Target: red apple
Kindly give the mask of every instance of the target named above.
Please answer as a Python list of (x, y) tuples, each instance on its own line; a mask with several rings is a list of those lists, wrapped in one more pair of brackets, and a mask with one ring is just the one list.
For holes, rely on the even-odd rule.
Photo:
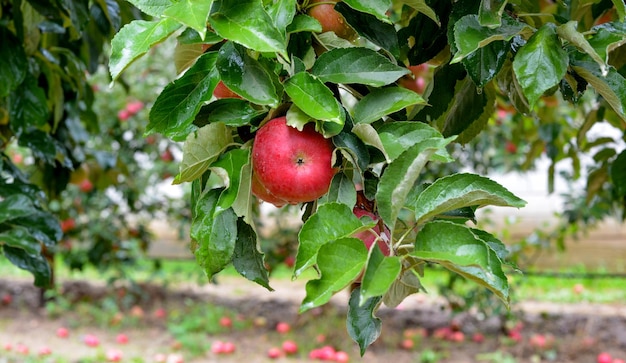
[(41, 356), (46, 356), (51, 354), (52, 352), (50, 348), (46, 346), (39, 348), (38, 354)]
[(2, 296), (1, 303), (3, 306), (7, 306), (10, 305), (13, 300), (13, 298), (11, 294), (7, 293)]
[(315, 131), (314, 125), (310, 123), (305, 125), (302, 131), (288, 125), (285, 116), (271, 120), (259, 129), (255, 137), (252, 152), (252, 160), (253, 172), (260, 183), (274, 197), (292, 204), (313, 201), (325, 194), (328, 190), (332, 179), (337, 171), (332, 165), (332, 161), (334, 146), (331, 141)]
[(219, 325), (226, 328), (232, 328), (233, 325), (232, 320), (230, 317), (224, 316), (225, 317), (221, 317), (219, 321)]
[(272, 204), (279, 208), (285, 205), (287, 202), (276, 197), (269, 192), (260, 182), (257, 177), (256, 173), (252, 173), (251, 190), (254, 195), (261, 200)]
[(123, 333), (121, 333), (116, 336), (116, 342), (120, 344), (124, 344), (128, 343), (128, 339), (129, 340), (127, 335)]
[(349, 361), (349, 354), (343, 351), (338, 351), (336, 352), (335, 352), (333, 360), (336, 362), (343, 363), (345, 363)]
[(174, 160), (173, 155), (169, 149), (167, 149), (163, 151), (160, 156), (161, 160), (165, 162), (170, 162)]
[(481, 333), (478, 332), (473, 334), (472, 339), (475, 343), (483, 343), (485, 339), (484, 335)]
[(67, 338), (69, 335), (69, 331), (68, 329), (64, 327), (61, 327), (57, 329), (56, 334), (59, 338)]
[(282, 352), (279, 348), (275, 347), (272, 347), (268, 349), (267, 354), (268, 358), (272, 359), (276, 359), (281, 357), (282, 356)]
[(76, 226), (75, 221), (73, 218), (69, 218), (60, 222), (60, 226), (63, 233), (68, 233), (66, 232), (73, 230)]
[(20, 354), (27, 355), (29, 354), (29, 349), (26, 345), (22, 344), (17, 344), (15, 347), (16, 352)]
[(107, 361), (112, 362), (117, 362), (121, 361), (123, 357), (123, 353), (120, 351), (116, 349), (111, 349), (106, 352), (106, 357)]
[(154, 311), (154, 317), (159, 319), (163, 319), (167, 317), (167, 313), (165, 309), (163, 308), (159, 308)]
[(609, 353), (603, 352), (597, 355), (597, 363), (612, 363), (612, 357)]
[(284, 322), (278, 322), (276, 326), (276, 331), (281, 334), (284, 334), (290, 331), (291, 329), (290, 325), (288, 323)]
[(212, 353), (217, 354), (221, 354), (223, 350), (224, 344), (224, 342), (219, 340), (217, 340), (212, 344), (211, 349)]
[(298, 346), (296, 342), (292, 340), (287, 340), (283, 342), (282, 347), (283, 351), (288, 355), (292, 355), (297, 353), (298, 351)]
[(222, 348), (222, 353), (225, 354), (231, 354), (235, 352), (236, 348), (235, 344), (233, 342), (227, 341), (228, 342), (224, 342)]
[[(390, 241), (390, 230), (384, 225), (384, 232), (381, 233), (380, 223), (378, 224), (371, 229), (370, 229), (356, 233), (354, 237), (361, 239), (368, 250), (376, 240), (378, 240), (377, 244), (383, 254), (389, 257), (390, 253), (390, 249), (389, 245)], [(379, 217), (373, 213), (356, 206), (353, 209), (353, 213), (359, 218), (366, 216), (377, 222), (379, 221)]]
[(79, 185), (79, 188), (82, 192), (87, 193), (93, 190), (94, 186), (92, 182), (88, 179), (86, 178), (82, 180)]
[(128, 103), (126, 107), (126, 111), (127, 111), (132, 115), (136, 114), (137, 113), (142, 110), (144, 106), (143, 102), (139, 101), (135, 101)]
[(612, 363), (626, 363), (623, 359), (615, 358), (617, 359), (613, 359)]
[(120, 121), (125, 121), (129, 119), (132, 115), (127, 109), (123, 109), (119, 111), (118, 110), (117, 116)]
[(99, 346), (99, 340), (95, 335), (91, 334), (88, 334), (84, 336), (84, 342), (87, 346), (91, 347), (95, 347)]
[(406, 338), (400, 342), (400, 347), (403, 349), (407, 350), (411, 350), (414, 348), (415, 344), (416, 343), (412, 340), (414, 339)]
[(335, 4), (340, 1), (317, 0), (309, 1), (309, 8), (306, 10), (308, 15), (318, 20), (322, 27), (322, 32), (334, 32), (338, 37), (350, 40), (354, 40), (357, 34), (346, 22), (345, 18), (338, 12), (334, 8)]
[(219, 99), (228, 98), (237, 98), (241, 99), (242, 97), (237, 94), (230, 89), (220, 80), (216, 86), (213, 93), (214, 96)]

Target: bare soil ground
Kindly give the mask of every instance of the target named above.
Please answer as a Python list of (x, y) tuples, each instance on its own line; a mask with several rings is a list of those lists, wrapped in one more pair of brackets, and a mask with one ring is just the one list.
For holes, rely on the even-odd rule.
[[(288, 337), (300, 342), (301, 347), (313, 347), (324, 344), (311, 341), (314, 334), (307, 327), (314, 323), (318, 327), (328, 323), (326, 334), (329, 341), (348, 352), (353, 362), (420, 362), (426, 350), (439, 354), (439, 362), (500, 362), (507, 356), (514, 357), (514, 362), (541, 362), (546, 361), (580, 363), (595, 362), (598, 353), (604, 351), (626, 360), (626, 305), (554, 304), (527, 302), (512, 307), (523, 325), (521, 341), (516, 343), (507, 338), (503, 320), (499, 316), (480, 318), (472, 312), (454, 316), (443, 301), (421, 294), (408, 298), (399, 309), (382, 308), (377, 315), (383, 320), (382, 335), (367, 351), (363, 357), (359, 357), (357, 345), (350, 341), (344, 327), (337, 326), (338, 317), (344, 319), (348, 296), (346, 292), (336, 295), (328, 306), (310, 313), (298, 314), (298, 307), (304, 296), (304, 288), (300, 282), (276, 281), (271, 284), (276, 291), (270, 292), (245, 280), (224, 278), (218, 284), (196, 285), (182, 285), (167, 289), (157, 286), (143, 286), (141, 304), (146, 316), (140, 324), (124, 328), (130, 343), (121, 346), (114, 341), (119, 329), (101, 324), (85, 324), (78, 311), (54, 317), (38, 306), (39, 291), (31, 286), (31, 281), (0, 279), (0, 297), (10, 293), (14, 298), (10, 304), (0, 305), (0, 362), (33, 362), (31, 358), (21, 360), (14, 349), (9, 352), (2, 348), (9, 344), (14, 348), (19, 344), (29, 347), (32, 358), (41, 347), (49, 346), (55, 357), (62, 357), (62, 362), (93, 362), (84, 358), (104, 353), (110, 347), (118, 347), (124, 354), (126, 361), (154, 362), (158, 354), (183, 354), (164, 321), (155, 318), (148, 313), (161, 306), (169, 311), (192, 305), (223, 306), (238, 312), (244, 317), (264, 323), (241, 330), (227, 330), (204, 337), (206, 354), (186, 358), (184, 362), (273, 362), (266, 356), (267, 349)], [(65, 298), (71, 301), (99, 300), (116, 292), (104, 285), (81, 281), (67, 281), (60, 286)], [(406, 329), (424, 328), (431, 336), (421, 340), (413, 350), (400, 349), (398, 345)], [(465, 334), (466, 340), (460, 343), (447, 341), (432, 337), (434, 331), (453, 323)], [(215, 340), (234, 341), (238, 349), (232, 355), (218, 356), (210, 352), (210, 346)], [(554, 337), (554, 342), (545, 349), (538, 349), (531, 341), (537, 334)], [(280, 321), (291, 323), (292, 330), (287, 336), (279, 337), (273, 328)], [(82, 339), (87, 333), (102, 337), (99, 348), (88, 348)], [(295, 356), (280, 358), (277, 362), (310, 362), (307, 350)], [(71, 327), (71, 336), (63, 340), (54, 334), (59, 326)], [(482, 332), (487, 338), (481, 343), (471, 342), (473, 332)]]

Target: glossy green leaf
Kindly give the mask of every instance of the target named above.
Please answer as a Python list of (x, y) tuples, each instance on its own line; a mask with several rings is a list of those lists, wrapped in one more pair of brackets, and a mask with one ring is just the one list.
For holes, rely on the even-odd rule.
[(605, 61), (595, 50), (591, 45), (584, 35), (577, 30), (578, 22), (574, 21), (570, 21), (558, 27), (557, 27), (556, 31), (559, 37), (563, 39), (572, 44), (591, 57), (595, 61), (596, 61), (603, 71), (603, 72), (607, 72), (606, 67), (608, 66)]
[(0, 98), (4, 98), (22, 82), (26, 75), (28, 63), (24, 49), (21, 45), (19, 40), (10, 32), (4, 27), (0, 27), (0, 43), (3, 45), (0, 48)]
[(437, 263), (448, 269), (489, 289), (508, 306), (509, 300), (509, 288), (507, 279), (502, 270), (502, 263), (494, 251), (489, 248), (486, 243), (476, 236), (468, 226), (446, 221), (434, 221), (426, 224), (418, 234), (415, 243), (415, 250), (410, 254), (426, 261)]
[(0, 245), (7, 245), (15, 248), (19, 248), (24, 250), (27, 254), (32, 255), (37, 255), (41, 253), (41, 245), (39, 241), (32, 236), (27, 227), (20, 226), (15, 227), (7, 230), (0, 233)]
[(58, 241), (62, 238), (63, 234), (57, 218), (50, 213), (45, 211), (41, 210), (16, 218), (11, 221), (12, 224), (22, 226), (28, 228), (30, 234), (40, 242), (42, 242), (47, 247), (51, 248), (55, 246)]
[[(250, 163), (250, 149), (234, 149), (225, 153), (215, 162), (211, 164), (210, 169), (220, 176), (224, 180), (225, 189), (220, 196), (217, 210), (230, 208), (234, 203), (239, 193), (243, 167)], [(243, 193), (247, 193), (247, 190), (242, 190)]]
[(392, 1), (390, 0), (344, 0), (344, 2), (354, 9), (358, 11), (370, 14), (383, 21), (389, 23), (391, 22), (387, 15), (387, 11), (391, 9)]
[(610, 166), (610, 173), (611, 181), (615, 189), (615, 191), (618, 197), (622, 197), (626, 196), (626, 150), (624, 150), (613, 160)]
[(340, 203), (348, 205), (356, 205), (356, 189), (354, 183), (345, 173), (341, 172), (336, 174), (332, 179), (331, 184), (327, 193), (319, 199), (319, 204), (328, 203)]
[(376, 129), (372, 125), (368, 124), (358, 124), (353, 127), (352, 132), (354, 134), (364, 143), (367, 145), (373, 146), (384, 154), (386, 160), (390, 162), (391, 158), (387, 154), (384, 146)]
[(520, 208), (525, 206), (526, 202), (513, 194), (501, 185), (493, 180), (478, 175), (466, 173), (454, 174), (438, 179), (419, 194), (415, 204), (415, 218), (418, 223), (422, 223), (431, 218), (445, 212), (468, 206), (484, 206), (488, 205), (513, 207)]
[(509, 43), (502, 41), (494, 41), (472, 53), (463, 59), (462, 63), (476, 86), (482, 88), (495, 77), (502, 68), (507, 59), (509, 47)]
[(311, 70), (311, 73), (317, 76), (322, 82), (343, 83), (360, 83), (378, 87), (391, 84), (404, 75), (410, 73), (410, 71), (393, 63), (387, 58), (372, 50), (367, 48), (357, 47), (339, 48), (328, 51), (319, 56)]
[(218, 80), (217, 71), (213, 69), (217, 58), (217, 53), (209, 52), (201, 56), (197, 61), (183, 76), (166, 86), (157, 98), (149, 114), (149, 122), (146, 128), (146, 133), (158, 132), (166, 136), (175, 138), (176, 140), (185, 139), (191, 130), (191, 126), (203, 103), (210, 100)]
[(375, 297), (363, 302), (360, 298), (360, 287), (352, 291), (348, 304), (347, 322), (347, 330), (351, 338), (359, 345), (361, 357), (365, 354), (367, 347), (377, 340), (381, 333), (382, 327), (382, 322), (379, 318), (375, 316), (375, 312), (378, 308), (382, 299), (381, 297)]
[(413, 105), (427, 103), (420, 95), (413, 91), (400, 87), (385, 87), (387, 88), (376, 89), (361, 99), (354, 108), (354, 115), (355, 123), (371, 123), (378, 120), (383, 117), (406, 108)]
[(249, 55), (244, 47), (237, 45), (232, 42), (228, 42), (220, 48), (218, 57), (216, 62), (216, 66), (222, 80), (226, 86), (236, 93), (256, 104), (277, 107), (281, 100), (280, 93), (283, 92), (277, 89), (278, 81), (278, 77), (274, 74), (263, 67), (261, 63)]
[(28, 254), (24, 249), (4, 245), (2, 247), (4, 256), (14, 265), (21, 269), (31, 272), (35, 278), (34, 284), (39, 287), (48, 287), (51, 281), (51, 269), (46, 259), (39, 254)]
[(374, 16), (366, 13), (355, 11), (343, 2), (338, 2), (335, 6), (335, 10), (342, 14), (348, 24), (362, 37), (370, 41), (374, 44), (381, 47), (385, 51), (389, 52), (393, 57), (400, 58), (400, 48), (397, 33), (394, 25), (380, 20)]
[(626, 120), (626, 79), (617, 71), (612, 67), (608, 67), (608, 72), (604, 74), (598, 65), (588, 56), (581, 53), (575, 53), (571, 62), (572, 69), (580, 76), (584, 79), (608, 102), (611, 107), (622, 119)]
[[(440, 132), (427, 124), (422, 122), (402, 122), (389, 122), (384, 124), (378, 128), (378, 135), (390, 162), (393, 161), (405, 151), (409, 148), (428, 139), (442, 139), (443, 137)], [(442, 161), (452, 161), (446, 150), (438, 150), (436, 155), (442, 156)]]
[(425, 0), (401, 0), (401, 2), (407, 5), (430, 18), (433, 22), (440, 26), (440, 21), (436, 12), (427, 4)]
[(237, 225), (237, 238), (233, 255), (233, 265), (238, 272), (247, 279), (256, 283), (264, 287), (270, 291), (273, 291), (269, 284), (269, 275), (264, 263), (264, 256), (260, 249), (256, 233), (253, 228), (242, 220), (238, 218)]
[(361, 302), (365, 302), (369, 299), (385, 295), (393, 283), (398, 277), (402, 269), (402, 264), (399, 257), (395, 256), (385, 256), (376, 244), (371, 250), (369, 258), (366, 265), (361, 285)]
[(261, 108), (254, 108), (250, 101), (232, 98), (227, 98), (214, 101), (202, 107), (194, 120), (194, 124), (200, 127), (210, 123), (222, 123), (227, 126), (237, 127), (249, 125), (254, 121), (263, 118), (267, 113), (267, 109)]
[(261, 0), (214, 0), (209, 18), (210, 24), (217, 34), (226, 39), (233, 41), (253, 50), (261, 52), (277, 52), (288, 58), (286, 51), (286, 40), (285, 31), (277, 28), (273, 20), (265, 9)]
[(504, 9), (505, 5), (507, 4), (507, 0), (481, 0), (481, 4), (479, 10), (478, 19), (480, 24), (487, 27), (492, 28), (496, 28), (501, 26), (501, 19)]
[(349, 237), (364, 227), (363, 223), (353, 214), (351, 207), (344, 204), (336, 203), (328, 203), (320, 205), (315, 213), (309, 217), (302, 227), (298, 235), (299, 244), (294, 273), (295, 277), (299, 276), (304, 270), (314, 265), (316, 261), (319, 249), (324, 245), (342, 238)]
[(342, 238), (323, 245), (319, 250), (317, 260), (317, 265), (321, 274), (321, 278), (308, 281), (306, 285), (306, 295), (300, 307), (299, 312), (301, 313), (327, 303), (334, 294), (346, 287), (359, 276), (367, 259), (367, 250), (361, 240), (357, 238)]
[(109, 61), (109, 71), (113, 80), (116, 80), (119, 76), (130, 64), (150, 50), (151, 47), (163, 41), (182, 26), (176, 20), (169, 18), (165, 18), (155, 21), (135, 20), (129, 23), (119, 30), (111, 42), (111, 55)]
[(310, 16), (303, 14), (297, 14), (289, 25), (286, 29), (288, 33), (311, 32), (318, 33), (322, 32), (322, 28), (320, 23), (314, 18)]
[(222, 270), (231, 263), (234, 252), (237, 239), (237, 217), (231, 208), (220, 212), (217, 210), (219, 197), (222, 191), (221, 189), (211, 189), (202, 194), (197, 200), (193, 212), (190, 233), (192, 240), (192, 251), (196, 258), (197, 263), (203, 268), (209, 279)]
[(553, 23), (548, 23), (539, 29), (517, 53), (513, 62), (513, 67), (516, 77), (531, 108), (542, 95), (546, 91), (558, 85), (567, 72), (568, 64), (568, 55), (562, 47), (556, 33), (555, 27)]
[(333, 144), (343, 153), (348, 153), (355, 166), (362, 172), (366, 170), (370, 163), (370, 156), (369, 151), (365, 143), (354, 134), (349, 132), (342, 132), (333, 137)]
[(163, 15), (176, 20), (184, 25), (197, 31), (201, 38), (204, 40), (207, 29), (207, 21), (210, 10), (211, 9), (212, 1), (202, 0), (180, 0), (182, 1), (173, 2), (173, 4), (163, 11)]
[(616, 9), (618, 14), (618, 18), (620, 22), (624, 23), (626, 19), (626, 5), (624, 1), (622, 0), (612, 0), (613, 3)]
[(172, 0), (127, 0), (129, 2), (143, 12), (149, 15), (157, 18), (163, 15), (164, 11), (173, 4)]
[(376, 200), (378, 204), (378, 211), (385, 224), (389, 226), (392, 231), (400, 211), (403, 207), (407, 197), (420, 175), (423, 168), (437, 150), (445, 147), (453, 139), (445, 139), (428, 139), (412, 146), (405, 151), (386, 167), (380, 180), (376, 194)]
[(494, 28), (481, 25), (478, 15), (466, 15), (456, 22), (454, 26), (454, 40), (457, 51), (451, 62), (454, 63), (459, 62), (465, 57), (471, 54), (480, 48), (494, 41), (509, 41), (515, 36), (529, 29), (528, 25), (518, 21), (508, 16), (502, 17), (502, 22), (501, 26)]
[(12, 127), (18, 134), (24, 132), (31, 127), (40, 127), (47, 123), (49, 112), (46, 95), (43, 89), (38, 85), (36, 80), (29, 74), (25, 79), (10, 96), (11, 100), (9, 112), (10, 114), (10, 122)]
[(0, 201), (0, 223), (16, 218), (27, 215), (36, 211), (33, 201), (25, 195), (21, 194), (14, 194), (7, 196)]
[(626, 43), (626, 23), (614, 22), (607, 23), (596, 26), (591, 29), (593, 33), (588, 40), (589, 45), (593, 48), (596, 54), (606, 63), (609, 61), (609, 54)]
[(329, 88), (318, 78), (306, 72), (300, 72), (289, 78), (284, 84), (285, 90), (295, 105), (309, 116), (316, 120), (330, 121), (341, 125), (345, 122), (343, 112), (339, 103)]
[(205, 126), (190, 134), (187, 138), (183, 146), (183, 159), (180, 168), (180, 172), (176, 177), (174, 183), (177, 184), (191, 181), (200, 177), (219, 156), (233, 141), (232, 130), (228, 127), (221, 123), (213, 123)]
[(267, 11), (274, 24), (276, 28), (282, 32), (292, 23), (296, 14), (297, 6), (297, 2), (293, 0), (278, 0), (270, 3), (267, 8)]

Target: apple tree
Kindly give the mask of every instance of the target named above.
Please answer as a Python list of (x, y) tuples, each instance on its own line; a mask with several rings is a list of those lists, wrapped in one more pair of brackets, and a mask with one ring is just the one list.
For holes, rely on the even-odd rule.
[[(351, 287), (346, 326), (362, 352), (380, 335), (381, 322), (375, 315), (381, 303), (394, 308), (405, 298), (424, 289), (419, 280), (435, 263), (489, 290), (507, 306), (509, 299), (507, 247), (492, 234), (474, 226), (477, 208), (489, 206), (522, 208), (526, 202), (485, 176), (461, 171), (433, 178), (429, 169), (454, 162), (459, 150), (489, 128), (498, 105), (504, 105), (531, 120), (523, 125), (538, 141), (530, 148), (529, 161), (545, 152), (555, 161), (575, 157), (589, 145), (585, 133), (596, 123), (607, 121), (620, 130), (625, 130), (626, 83), (624, 79), (625, 4), (620, 0), (595, 2), (347, 0), (343, 1), (248, 0), (178, 1), (131, 0), (150, 20), (136, 20), (123, 27), (113, 38), (109, 70), (114, 81), (132, 63), (172, 36), (178, 43), (173, 55), (179, 76), (164, 88), (151, 107), (146, 134), (158, 133), (183, 144), (183, 156), (175, 183), (192, 183), (191, 251), (209, 279), (230, 264), (244, 277), (272, 290), (258, 241), (252, 210), (259, 199), (276, 205), (297, 204), (302, 207), (304, 224), (298, 233), (298, 249), (293, 273), (296, 278), (308, 269), (315, 269), (319, 277), (307, 282), (302, 312), (327, 303), (333, 294)], [(623, 204), (626, 193), (626, 151), (614, 147), (600, 157), (601, 171), (588, 177), (593, 190), (609, 189), (613, 200)], [(574, 141), (564, 136), (562, 119), (539, 119), (548, 99), (556, 96), (586, 114)], [(269, 133), (272, 140), (256, 146), (256, 137), (278, 119), (282, 127)], [(326, 141), (296, 147), (303, 132), (311, 137), (311, 129)], [(330, 172), (321, 194), (315, 192), (320, 175)], [(298, 179), (296, 169), (309, 173), (309, 179)], [(325, 154), (320, 164), (311, 154)], [(331, 145), (330, 157), (320, 145)]]

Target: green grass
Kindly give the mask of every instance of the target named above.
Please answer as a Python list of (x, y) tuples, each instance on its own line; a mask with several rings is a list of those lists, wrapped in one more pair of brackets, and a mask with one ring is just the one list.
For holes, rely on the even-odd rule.
[[(514, 301), (532, 300), (545, 302), (568, 303), (586, 302), (593, 303), (620, 303), (626, 300), (626, 292), (623, 288), (625, 281), (619, 278), (562, 278), (547, 276), (528, 275), (513, 272), (508, 274)], [(118, 271), (99, 271), (93, 267), (88, 267), (81, 271), (70, 270), (59, 256), (56, 261), (56, 276), (59, 281), (70, 279), (75, 280), (107, 281), (125, 278), (140, 282), (151, 282), (170, 286), (182, 283), (194, 283), (203, 284), (209, 282), (205, 274), (194, 260), (142, 260), (135, 266), (122, 269)], [(441, 268), (426, 268), (422, 283), (430, 294), (437, 294), (438, 287), (446, 284), (449, 274)], [(28, 272), (17, 269), (4, 258), (0, 258), (0, 276), (12, 278), (33, 279)], [(292, 270), (283, 265), (279, 265), (272, 271), (271, 280), (287, 280), (292, 278)], [(601, 274), (607, 271), (602, 269), (588, 270), (583, 266), (575, 266), (567, 270), (553, 272), (584, 274)], [(473, 282), (457, 284), (458, 294), (463, 295), (476, 286)], [(217, 274), (217, 278), (240, 276), (232, 266)], [(311, 269), (298, 279), (307, 280), (316, 277), (315, 272)], [(582, 291), (577, 291), (577, 285), (582, 285)], [(157, 263), (160, 268), (156, 269)]]

